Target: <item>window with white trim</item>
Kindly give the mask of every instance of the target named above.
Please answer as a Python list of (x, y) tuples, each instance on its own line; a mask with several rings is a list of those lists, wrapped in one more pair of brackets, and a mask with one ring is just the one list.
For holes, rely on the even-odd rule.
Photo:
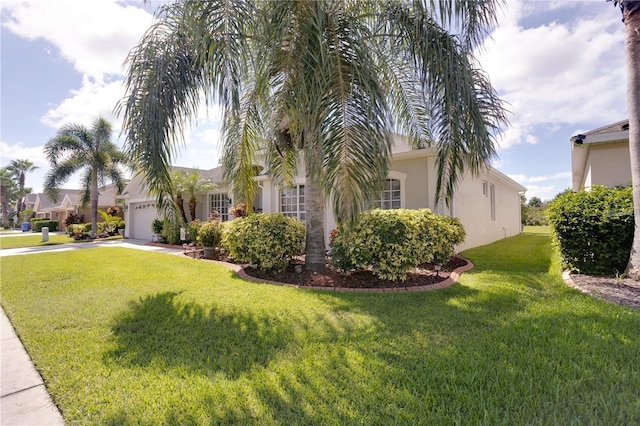
[(482, 193), (484, 197), (488, 197), (488, 182), (485, 180), (483, 180), (482, 183)]
[(289, 217), (294, 217), (304, 222), (306, 218), (305, 201), (305, 185), (297, 185), (289, 188), (282, 189), (280, 195), (280, 212)]
[(209, 202), (210, 211), (215, 210), (219, 213), (220, 217), (220, 221), (224, 222), (229, 220), (229, 199), (227, 193), (218, 193), (209, 195), (210, 204)]
[(370, 207), (372, 209), (378, 208), (383, 209), (397, 209), (401, 208), (401, 183), (399, 179), (387, 179), (384, 184), (384, 188), (377, 198), (371, 202)]

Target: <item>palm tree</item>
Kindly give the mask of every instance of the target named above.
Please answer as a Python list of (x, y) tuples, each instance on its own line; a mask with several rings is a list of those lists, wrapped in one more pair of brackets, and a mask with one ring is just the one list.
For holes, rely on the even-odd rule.
[(27, 159), (21, 160), (12, 160), (7, 168), (18, 181), (19, 196), (16, 205), (16, 209), (18, 216), (22, 210), (22, 198), (32, 191), (30, 189), (25, 191), (25, 186), (26, 174), (35, 171), (38, 167), (33, 164), (32, 162)]
[(620, 6), (625, 27), (625, 41), (627, 84), (627, 97), (629, 117), (629, 143), (633, 192), (635, 224), (634, 238), (629, 261), (626, 272), (630, 276), (640, 280), (640, 32), (640, 0), (606, 0)]
[(474, 51), (494, 23), (499, 0), (478, 1), (446, 0), (374, 0), (266, 1), (232, 0), (222, 2), (184, 0), (161, 7), (152, 26), (129, 55), (126, 82), (127, 94), (117, 108), (124, 113), (124, 128), (127, 133), (127, 149), (135, 163), (146, 173), (148, 186), (157, 192), (160, 203), (170, 188), (170, 163), (181, 140), (185, 120), (194, 119), (202, 96), (211, 102), (220, 102), (224, 109), (222, 163), (236, 200), (250, 202), (258, 190), (254, 175), (257, 153), (265, 152), (269, 172), (283, 184), (290, 182), (300, 155), (305, 165), (306, 254), (306, 269), (325, 268), (324, 215), (325, 199), (332, 199), (335, 216), (348, 225), (382, 187), (391, 153), (392, 131), (406, 135), (414, 148), (431, 146), (437, 149), (438, 178), (436, 200), (450, 201), (457, 183), (467, 170), (477, 174), (495, 155), (495, 135), (506, 120), (503, 105), (473, 56)]
[(18, 186), (11, 171), (6, 167), (0, 169), (0, 207), (2, 211), (2, 226), (8, 226), (9, 220), (9, 207), (12, 201), (18, 197)]
[(82, 178), (83, 192), (82, 202), (84, 206), (90, 202), (92, 231), (91, 236), (95, 239), (97, 232), (97, 226), (99, 187), (109, 181), (115, 184), (119, 193), (123, 190), (125, 182), (121, 167), (127, 164), (126, 157), (111, 140), (112, 131), (111, 124), (100, 116), (92, 125), (90, 129), (80, 124), (69, 124), (62, 127), (55, 136), (46, 143), (44, 149), (45, 154), (52, 167), (45, 179), (45, 193), (53, 200), (57, 202), (59, 194), (59, 187), (71, 177), (76, 172), (83, 170)]
[(185, 187), (186, 173), (182, 170), (174, 170), (171, 175), (171, 179), (173, 187), (173, 191), (172, 191), (174, 203), (178, 210), (181, 219), (184, 224), (188, 223), (184, 206), (184, 200), (182, 195), (185, 191)]
[(211, 189), (215, 189), (217, 186), (214, 182), (209, 179), (201, 178), (200, 175), (199, 170), (195, 170), (185, 176), (185, 180), (183, 182), (185, 191), (189, 196), (189, 208), (191, 219), (192, 221), (196, 219), (196, 205), (197, 207), (196, 193), (207, 191)]

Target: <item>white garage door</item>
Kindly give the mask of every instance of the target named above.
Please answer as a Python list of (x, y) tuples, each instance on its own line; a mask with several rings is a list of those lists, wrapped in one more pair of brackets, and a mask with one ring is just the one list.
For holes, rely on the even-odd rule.
[(129, 234), (130, 238), (141, 239), (151, 241), (153, 233), (151, 229), (151, 224), (153, 220), (159, 217), (155, 202), (143, 202), (141, 203), (131, 203), (129, 207), (130, 211), (130, 223), (126, 225), (129, 229)]

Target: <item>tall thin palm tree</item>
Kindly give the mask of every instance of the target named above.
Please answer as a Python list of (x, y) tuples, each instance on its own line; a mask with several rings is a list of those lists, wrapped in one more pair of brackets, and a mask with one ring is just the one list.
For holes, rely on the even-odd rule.
[(451, 0), (375, 0), (265, 1), (231, 0), (223, 2), (184, 0), (160, 7), (154, 23), (128, 57), (127, 94), (117, 107), (123, 112), (128, 152), (147, 177), (147, 182), (162, 201), (170, 186), (170, 164), (179, 146), (186, 121), (195, 118), (201, 98), (224, 105), (223, 160), (226, 181), (231, 184), (236, 200), (250, 202), (257, 192), (254, 169), (258, 153), (265, 152), (269, 172), (283, 184), (290, 183), (301, 155), (305, 165), (306, 268), (320, 270), (325, 266), (324, 217), (325, 199), (332, 199), (334, 212), (340, 221), (349, 224), (383, 186), (391, 153), (392, 131), (406, 135), (414, 148), (430, 146), (437, 150), (437, 199), (450, 200), (458, 182), (467, 170), (477, 174), (495, 155), (495, 136), (505, 121), (505, 112), (498, 97), (472, 54), (494, 23), (500, 0), (473, 1)]
[(12, 160), (7, 168), (17, 180), (19, 192), (19, 196), (16, 205), (16, 209), (18, 216), (22, 210), (23, 197), (32, 191), (30, 189), (27, 191), (25, 190), (26, 174), (35, 171), (38, 167), (33, 164), (32, 162), (27, 159), (21, 160)]
[(99, 187), (110, 181), (115, 184), (119, 194), (124, 188), (125, 182), (122, 167), (128, 164), (126, 157), (111, 140), (112, 134), (112, 128), (109, 122), (100, 116), (92, 125), (90, 129), (80, 124), (69, 124), (62, 127), (53, 138), (46, 143), (44, 149), (45, 154), (52, 167), (45, 179), (45, 193), (56, 202), (59, 196), (59, 188), (74, 174), (82, 170), (83, 195), (82, 200), (83, 206), (90, 203), (92, 228), (91, 235), (95, 238), (97, 234), (97, 226), (99, 191)]
[(620, 7), (625, 27), (625, 46), (627, 81), (627, 98), (629, 118), (629, 141), (634, 207), (635, 225), (634, 236), (630, 258), (626, 272), (630, 276), (640, 280), (640, 0), (608, 0)]

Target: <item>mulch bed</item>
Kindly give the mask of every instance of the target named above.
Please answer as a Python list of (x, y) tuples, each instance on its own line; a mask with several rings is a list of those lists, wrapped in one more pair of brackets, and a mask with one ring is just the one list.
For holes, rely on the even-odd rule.
[(284, 271), (279, 273), (268, 273), (249, 267), (243, 270), (252, 277), (275, 282), (299, 286), (334, 288), (368, 288), (372, 289), (389, 288), (403, 288), (427, 286), (436, 284), (446, 280), (454, 270), (469, 263), (464, 259), (459, 257), (452, 257), (447, 264), (443, 265), (440, 271), (436, 271), (434, 264), (424, 264), (409, 273), (405, 281), (394, 281), (378, 279), (370, 270), (353, 273), (345, 276), (329, 267), (323, 272), (313, 272), (309, 271), (295, 272), (296, 264), (303, 265), (303, 260), (297, 260)]
[(631, 307), (636, 309), (640, 309), (640, 282), (629, 278), (612, 277), (602, 276), (593, 276), (581, 274), (566, 274), (570, 279), (565, 281), (571, 286), (593, 297), (609, 301), (617, 304)]

